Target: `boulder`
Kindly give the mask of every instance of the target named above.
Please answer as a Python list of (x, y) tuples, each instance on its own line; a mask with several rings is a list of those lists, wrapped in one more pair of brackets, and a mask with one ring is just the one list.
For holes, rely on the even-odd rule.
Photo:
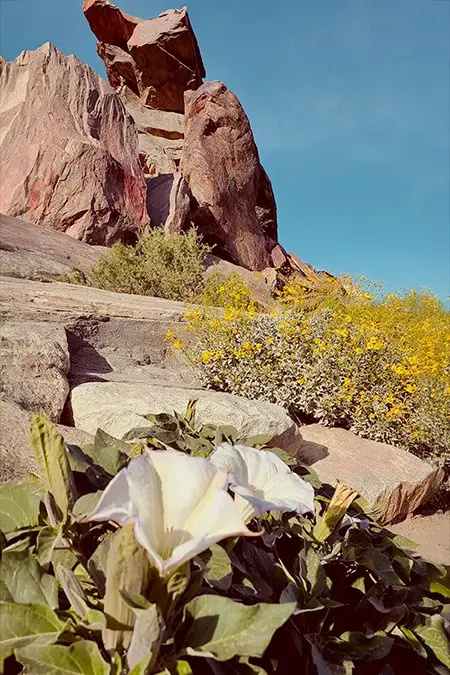
[(106, 0), (84, 0), (83, 10), (93, 32), (99, 40), (98, 53), (104, 61), (108, 79), (113, 86), (124, 84), (137, 94), (143, 103), (155, 109), (182, 113), (184, 109), (184, 91), (199, 87), (205, 74), (201, 54), (188, 15), (186, 8), (171, 10), (162, 13), (157, 18), (144, 20), (128, 16)]
[(317, 424), (301, 426), (303, 442), (298, 451), (297, 457), (314, 469), (321, 481), (334, 485), (339, 480), (357, 490), (379, 513), (379, 520), (385, 524), (398, 522), (406, 518), (432, 497), (441, 486), (443, 479), (443, 471), (435, 468), (408, 452), (387, 444), (364, 439), (346, 430), (338, 428), (327, 428)]
[[(168, 329), (175, 330), (183, 321), (185, 309), (184, 303), (157, 298), (136, 296), (77, 285), (56, 282), (51, 284), (12, 278), (0, 277), (0, 320), (27, 321), (58, 323), (66, 329), (71, 353), (82, 347), (89, 346), (100, 352), (107, 349), (109, 355), (113, 354), (126, 360), (130, 365), (159, 364), (172, 359), (168, 343), (164, 341)], [(99, 355), (94, 369), (99, 375), (112, 370), (103, 357)]]
[(180, 173), (173, 174), (165, 174), (152, 178), (147, 181), (147, 210), (151, 220), (152, 226), (164, 226), (165, 232), (169, 234), (176, 233), (180, 233), (188, 223), (190, 211), (190, 193), (186, 182)]
[(94, 247), (79, 241), (63, 233), (30, 224), (23, 220), (0, 214), (0, 275), (43, 281), (49, 281), (59, 276), (69, 274), (76, 269), (87, 275), (98, 262), (107, 249), (103, 247)]
[(140, 228), (148, 222), (146, 211), (146, 188), (139, 158), (137, 131), (120, 98), (106, 82), (73, 55), (67, 57), (52, 45), (48, 43), (35, 51), (23, 52), (15, 61), (3, 64), (0, 79), (1, 100), (0, 109), (0, 172), (3, 178), (0, 188), (0, 211), (46, 227), (55, 229), (92, 244), (112, 244), (116, 239), (133, 240)]
[(31, 473), (39, 474), (39, 470), (29, 440), (29, 429), (30, 423), (29, 414), (13, 401), (7, 399), (4, 395), (0, 393), (0, 483), (27, 481)]
[(298, 428), (283, 408), (273, 404), (259, 401), (252, 401), (226, 393), (213, 391), (159, 386), (155, 384), (139, 382), (92, 382), (79, 385), (71, 390), (71, 403), (75, 427), (94, 434), (99, 427), (114, 436), (121, 437), (132, 428), (149, 425), (143, 416), (149, 413), (173, 412), (184, 413), (189, 399), (198, 399), (196, 411), (196, 424), (210, 423), (217, 425), (231, 425), (237, 428), (241, 435), (274, 434), (273, 444), (294, 454), (301, 440)]
[(192, 219), (208, 242), (216, 245), (215, 254), (251, 270), (263, 270), (271, 265), (271, 252), (277, 242), (276, 206), (271, 184), (261, 164), (249, 121), (237, 97), (222, 82), (207, 82), (196, 91), (185, 92), (186, 107), (185, 136), (181, 164), (181, 171), (188, 184), (193, 198)]
[(9, 399), (25, 410), (38, 412), (44, 410), (52, 421), (59, 421), (69, 391), (68, 376), (70, 365), (70, 359), (65, 329), (59, 325), (24, 320), (22, 321), (5, 321), (0, 328), (0, 391)]

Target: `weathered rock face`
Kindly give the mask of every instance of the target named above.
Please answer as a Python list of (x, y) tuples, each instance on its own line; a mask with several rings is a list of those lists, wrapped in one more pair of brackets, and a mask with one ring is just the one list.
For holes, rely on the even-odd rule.
[(23, 220), (0, 214), (0, 275), (42, 281), (49, 281), (61, 275), (67, 275), (76, 269), (87, 275), (108, 249), (104, 247), (94, 247), (79, 241), (65, 234), (27, 223)]
[(173, 174), (164, 174), (152, 179), (149, 179), (147, 183), (147, 209), (153, 226), (164, 226), (166, 234), (176, 233), (180, 233), (188, 223), (188, 219), (190, 215), (190, 194), (189, 189), (185, 180), (180, 173)]
[(178, 113), (156, 110), (144, 105), (136, 94), (134, 94), (128, 87), (124, 86), (117, 89), (128, 111), (134, 119), (138, 131), (139, 147), (139, 155), (146, 178), (176, 172), (180, 164), (184, 135), (184, 115)]
[(29, 431), (30, 423), (29, 414), (13, 401), (7, 399), (4, 394), (0, 394), (0, 483), (27, 481), (31, 472), (38, 474), (39, 470), (35, 458), (34, 453), (30, 446), (29, 439)]
[(146, 20), (134, 18), (122, 13), (119, 9), (106, 0), (84, 0), (83, 10), (91, 28), (99, 41), (98, 53), (104, 61), (109, 81), (114, 86), (124, 84), (137, 94), (143, 103), (155, 109), (182, 113), (184, 109), (184, 92), (189, 89), (196, 89), (202, 82), (205, 72), (199, 48), (186, 9), (165, 11), (156, 18)]
[(270, 181), (260, 163), (257, 149), (248, 119), (237, 97), (220, 82), (209, 82), (201, 86), (197, 91), (186, 92), (185, 141), (182, 154), (181, 171), (188, 184), (195, 202), (192, 219), (208, 242), (216, 244), (216, 254), (251, 270), (261, 270), (271, 265), (270, 254), (277, 241), (276, 206)]
[(204, 423), (219, 425), (229, 424), (238, 429), (243, 436), (250, 436), (260, 434), (274, 434), (273, 444), (288, 451), (295, 452), (301, 440), (298, 428), (283, 408), (273, 404), (259, 401), (251, 401), (228, 393), (159, 386), (155, 384), (132, 381), (134, 382), (89, 382), (75, 387), (71, 393), (71, 402), (75, 426), (89, 433), (95, 433), (98, 427), (120, 439), (130, 428), (146, 426), (145, 414), (176, 411), (184, 414), (189, 399), (198, 399), (196, 410), (196, 422), (199, 426)]
[(70, 358), (65, 330), (61, 325), (25, 321), (5, 321), (0, 328), (0, 392), (24, 410), (38, 412), (43, 409), (53, 422), (59, 421), (69, 390), (68, 376), (70, 365)]
[(376, 506), (380, 513), (380, 521), (384, 523), (393, 523), (403, 520), (429, 499), (439, 488), (443, 479), (443, 472), (434, 468), (409, 452), (379, 442), (363, 439), (344, 429), (323, 427), (319, 423), (300, 427), (303, 440), (297, 457), (313, 468), (322, 482), (334, 484), (339, 480), (359, 491), (371, 506)]
[(109, 244), (120, 238), (134, 237), (137, 231), (148, 222), (145, 205), (146, 189), (139, 161), (137, 132), (119, 97), (108, 84), (74, 56), (66, 56), (48, 43), (33, 52), (24, 52), (13, 62), (3, 64), (0, 79), (0, 173), (2, 177), (0, 188), (0, 210), (9, 215), (22, 217), (30, 222), (63, 231), (78, 239), (94, 244)]

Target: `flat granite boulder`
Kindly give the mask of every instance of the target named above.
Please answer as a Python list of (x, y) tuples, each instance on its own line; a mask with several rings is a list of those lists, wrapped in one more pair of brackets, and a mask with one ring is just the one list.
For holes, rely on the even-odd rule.
[(429, 499), (441, 486), (443, 479), (443, 471), (428, 464), (409, 452), (384, 443), (364, 439), (346, 430), (338, 428), (329, 428), (316, 424), (301, 426), (303, 442), (296, 456), (315, 470), (321, 481), (334, 485), (339, 480), (359, 491), (371, 506), (376, 506), (380, 513), (379, 520), (385, 524), (398, 522), (410, 515)]
[(233, 425), (243, 437), (261, 434), (273, 434), (272, 444), (294, 454), (301, 441), (299, 429), (283, 408), (273, 404), (259, 401), (252, 401), (226, 393), (213, 391), (160, 386), (155, 384), (139, 382), (88, 382), (75, 387), (71, 393), (71, 402), (74, 424), (78, 428), (93, 434), (100, 428), (119, 439), (130, 429), (149, 425), (143, 416), (150, 413), (184, 413), (189, 399), (198, 399), (196, 411), (196, 424)]
[(108, 249), (101, 246), (91, 246), (64, 233), (29, 223), (21, 219), (0, 214), (0, 275), (38, 281), (50, 281), (60, 276), (67, 275), (76, 270), (88, 274)]
[(23, 321), (5, 321), (0, 328), (0, 392), (24, 410), (38, 412), (43, 410), (53, 422), (58, 422), (62, 413), (69, 390), (68, 375), (70, 367), (70, 359), (65, 329), (61, 325), (21, 320)]

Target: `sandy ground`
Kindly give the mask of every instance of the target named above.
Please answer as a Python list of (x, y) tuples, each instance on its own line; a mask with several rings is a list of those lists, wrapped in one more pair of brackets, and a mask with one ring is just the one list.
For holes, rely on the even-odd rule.
[(450, 510), (445, 513), (440, 512), (425, 516), (418, 516), (408, 519), (389, 528), (395, 533), (405, 536), (419, 544), (419, 547), (415, 550), (423, 557), (433, 562), (450, 564)]

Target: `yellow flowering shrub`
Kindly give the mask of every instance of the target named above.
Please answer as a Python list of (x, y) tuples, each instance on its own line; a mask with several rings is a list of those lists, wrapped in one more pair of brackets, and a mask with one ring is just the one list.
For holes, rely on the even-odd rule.
[(394, 444), (443, 461), (450, 459), (450, 312), (431, 294), (410, 292), (404, 295), (385, 295), (378, 299), (356, 287), (347, 294), (345, 301), (307, 310), (294, 302), (289, 306), (285, 296), (280, 310), (268, 315), (228, 308), (221, 317), (208, 310), (190, 310), (187, 315), (190, 338), (187, 344), (177, 343), (200, 374), (205, 385), (253, 398), (259, 398), (283, 405), (301, 420), (319, 420), (326, 424), (343, 426), (365, 437)]
[(205, 281), (203, 290), (196, 301), (206, 307), (213, 307), (232, 308), (236, 310), (256, 312), (261, 311), (262, 307), (252, 296), (248, 283), (238, 274), (233, 274), (227, 277), (217, 272), (213, 272)]

